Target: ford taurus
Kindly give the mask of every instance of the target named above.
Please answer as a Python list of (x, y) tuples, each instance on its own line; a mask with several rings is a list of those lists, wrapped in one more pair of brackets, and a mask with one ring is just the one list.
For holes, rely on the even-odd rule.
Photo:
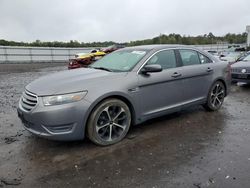
[(192, 105), (203, 105), (208, 111), (216, 111), (222, 106), (224, 99), (227, 95), (229, 90), (229, 85), (231, 81), (230, 68), (226, 62), (221, 62), (206, 52), (191, 47), (179, 45), (151, 45), (149, 46), (143, 46), (124, 48), (110, 54), (91, 65), (88, 68), (64, 71), (40, 78), (27, 85), (20, 100), (18, 110), (18, 114), (26, 129), (38, 136), (56, 140), (78, 140), (88, 136), (90, 140), (99, 145), (104, 146), (114, 144), (122, 140), (126, 135), (131, 125), (138, 124), (150, 119), (181, 110)]

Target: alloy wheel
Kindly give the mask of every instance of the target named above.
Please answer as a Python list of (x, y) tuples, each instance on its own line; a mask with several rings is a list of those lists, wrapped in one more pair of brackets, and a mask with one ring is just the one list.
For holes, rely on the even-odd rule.
[(130, 123), (130, 121), (128, 121), (128, 115), (126, 111), (122, 106), (115, 105), (111, 105), (104, 108), (99, 115), (98, 120), (97, 118), (95, 129), (96, 127), (96, 132), (101, 139), (105, 141), (111, 142), (120, 138), (123, 134), (126, 129), (127, 125), (128, 127)]
[(220, 82), (219, 82), (215, 84), (211, 92), (210, 97), (211, 105), (215, 108), (217, 109), (218, 108), (221, 106), (224, 100), (225, 94), (224, 86), (222, 86)]

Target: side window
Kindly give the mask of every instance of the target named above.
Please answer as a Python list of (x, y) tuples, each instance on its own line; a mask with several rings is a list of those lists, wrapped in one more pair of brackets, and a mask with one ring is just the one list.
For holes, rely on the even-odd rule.
[(201, 64), (211, 63), (212, 61), (207, 57), (202, 54), (199, 53), (199, 56)]
[(192, 50), (179, 50), (180, 54), (183, 64), (183, 66), (187, 66), (192, 65), (200, 64), (200, 60), (197, 52)]
[(161, 65), (162, 69), (164, 69), (175, 68), (176, 66), (176, 61), (175, 54), (174, 50), (165, 50), (160, 52), (159, 52), (152, 57), (151, 58), (147, 63), (148, 64), (157, 64)]

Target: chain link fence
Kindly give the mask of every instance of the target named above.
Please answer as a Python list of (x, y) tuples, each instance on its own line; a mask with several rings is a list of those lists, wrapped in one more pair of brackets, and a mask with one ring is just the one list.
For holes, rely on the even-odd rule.
[(74, 55), (78, 53), (88, 53), (90, 52), (92, 48), (59, 48), (39, 47), (16, 47), (4, 46), (0, 46), (0, 63), (32, 63), (45, 62), (58, 63), (65, 62), (72, 58), (74, 58)]
[[(0, 46), (0, 63), (37, 63), (44, 62), (59, 63), (66, 62), (70, 59), (75, 57), (73, 56), (78, 53), (88, 53), (94, 48), (60, 48), (38, 47), (16, 47), (4, 46)], [(223, 51), (228, 49), (229, 46), (233, 46), (246, 47), (246, 44), (237, 44), (232, 45), (226, 44), (214, 44), (210, 45), (192, 45), (203, 50)]]

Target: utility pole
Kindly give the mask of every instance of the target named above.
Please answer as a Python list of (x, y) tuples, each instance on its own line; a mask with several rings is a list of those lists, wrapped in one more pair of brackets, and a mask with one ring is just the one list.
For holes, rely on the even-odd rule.
[(250, 47), (250, 25), (246, 26), (246, 31), (248, 35), (247, 38), (247, 47)]

